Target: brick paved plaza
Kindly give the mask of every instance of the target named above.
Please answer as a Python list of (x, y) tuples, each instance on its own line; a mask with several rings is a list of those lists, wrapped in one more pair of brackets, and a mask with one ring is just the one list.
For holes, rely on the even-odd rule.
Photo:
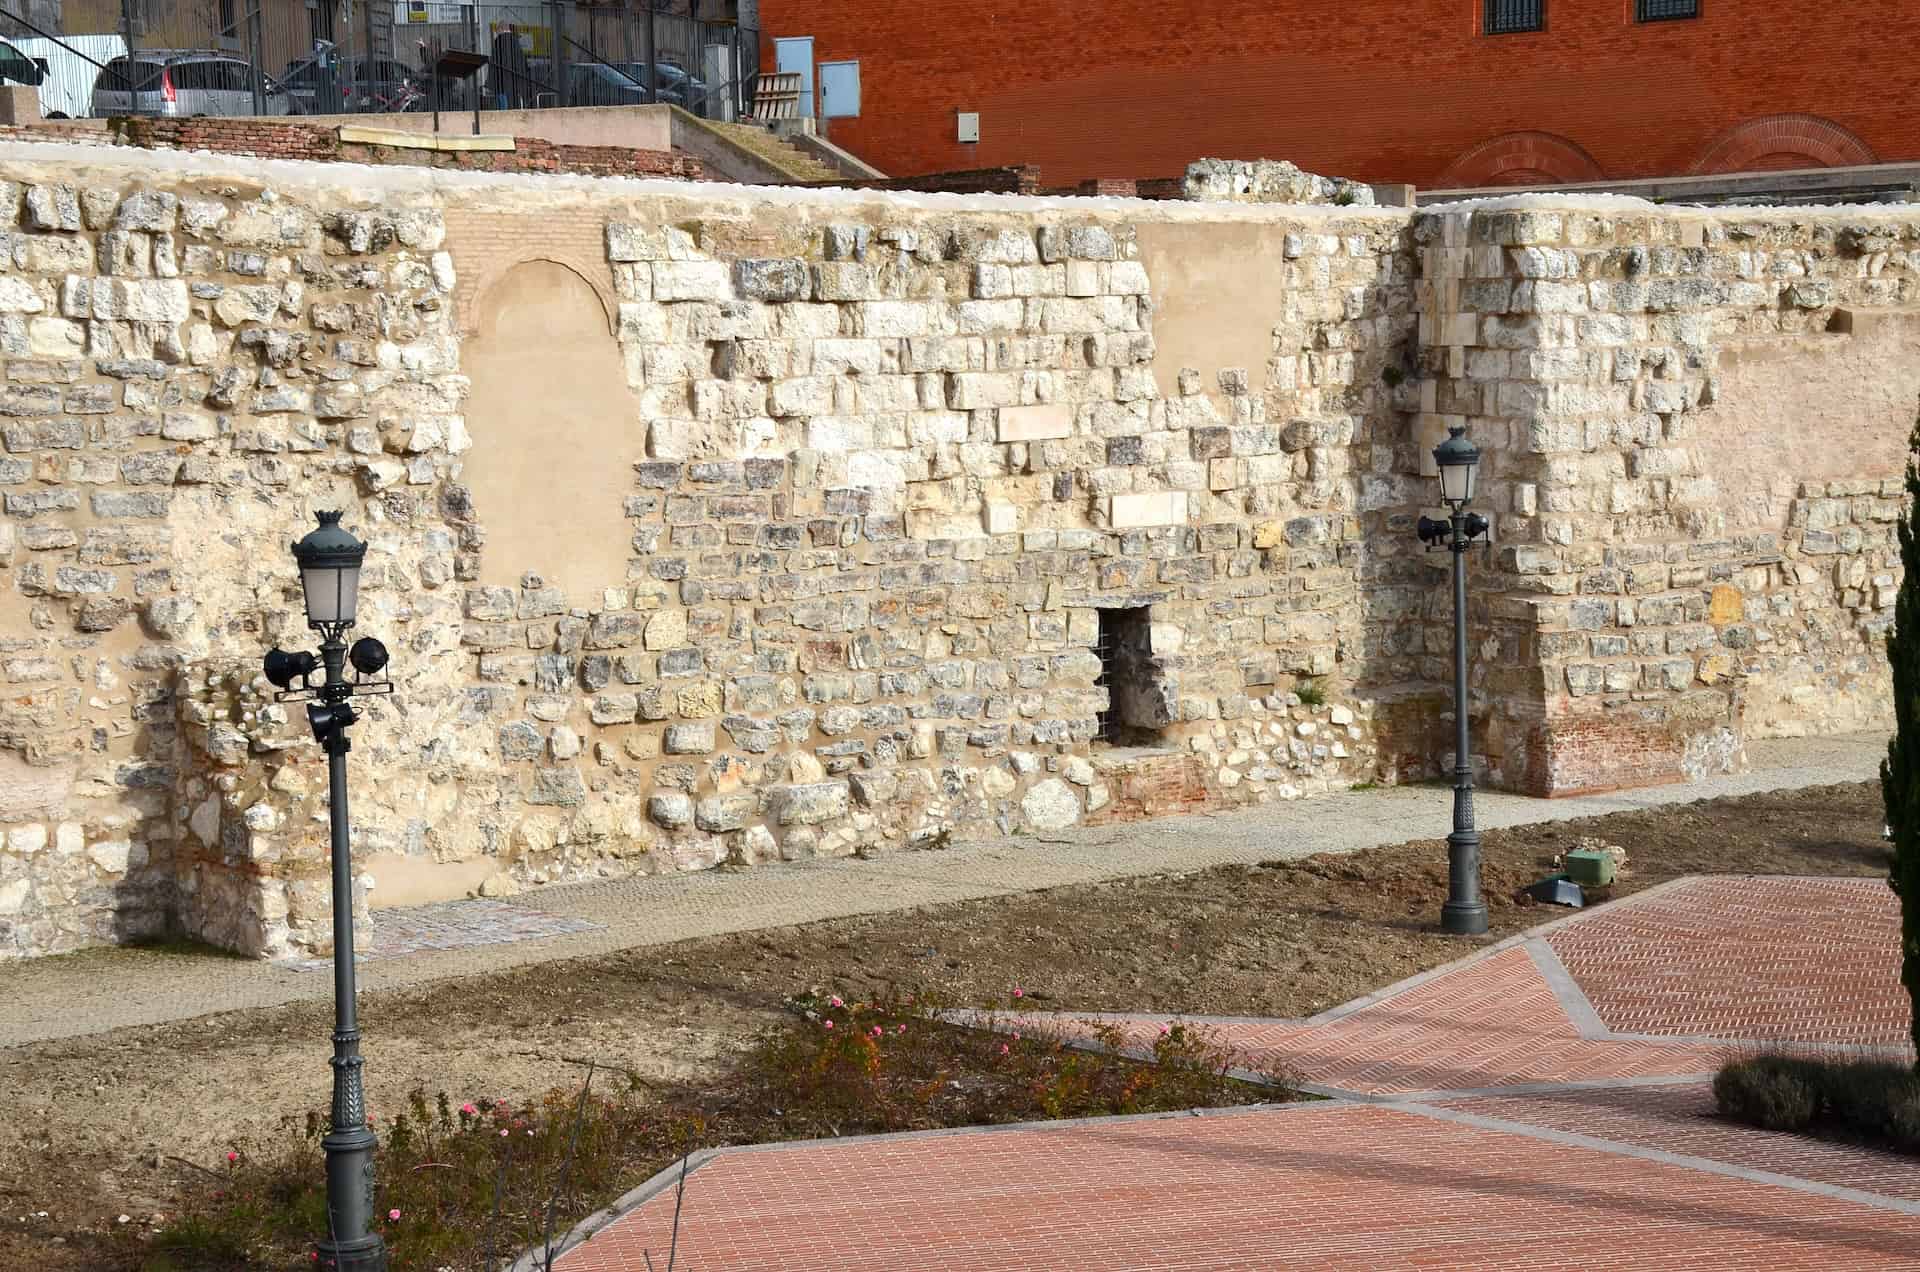
[[(1872, 1150), (1759, 1131), (1713, 1119), (1709, 1078), (1725, 1056), (1763, 1039), (1905, 1059), (1907, 1014), (1897, 981), (1897, 904), (1881, 880), (1689, 878), (1565, 919), (1309, 1021), (1199, 1021), (1262, 1062), (1287, 1064), (1331, 1100), (1316, 1104), (725, 1150), (696, 1161), (687, 1180), (678, 1265), (707, 1268), (1119, 1269), (1272, 1268), (1920, 1268), (1920, 1174), (1909, 1160)], [(657, 1179), (630, 1200), (631, 1208), (556, 1262), (561, 1272), (641, 1272), (668, 1249), (675, 1199), (671, 1178)], [(1144, 1015), (1119, 1022), (1142, 1040), (1170, 1018)], [(1073, 1016), (1023, 1020), (1073, 1029)]]

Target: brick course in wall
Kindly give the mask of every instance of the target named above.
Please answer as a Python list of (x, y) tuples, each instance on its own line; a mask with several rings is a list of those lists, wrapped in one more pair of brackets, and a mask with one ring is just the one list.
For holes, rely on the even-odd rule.
[[(1232, 0), (1169, 4), (1153, 0), (1038, 0), (1005, 7), (950, 0), (878, 5), (861, 0), (766, 0), (761, 13), (769, 67), (774, 37), (814, 36), (817, 61), (860, 61), (861, 117), (826, 121), (832, 140), (893, 175), (1001, 164), (1038, 164), (1051, 187), (1092, 179), (1170, 177), (1199, 156), (1288, 158), (1313, 171), (1438, 188), (1920, 159), (1920, 124), (1885, 87), (1911, 78), (1903, 52), (1916, 28), (1908, 0), (1861, 0), (1840, 19), (1815, 0), (1703, 0), (1698, 19), (1636, 24), (1629, 0), (1553, 0), (1544, 32), (1482, 35), (1481, 0), (1428, 0), (1362, 5)], [(980, 141), (956, 140), (956, 113), (980, 114)]]

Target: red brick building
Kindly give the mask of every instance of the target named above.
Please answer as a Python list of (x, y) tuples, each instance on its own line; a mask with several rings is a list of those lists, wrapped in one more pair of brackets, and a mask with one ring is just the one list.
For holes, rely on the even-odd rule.
[[(834, 0), (760, 0), (769, 70), (781, 37), (813, 37), (812, 64), (858, 116), (826, 119), (829, 137), (892, 175), (1021, 163), (1039, 165), (1049, 187), (1091, 179), (1177, 176), (1196, 157), (1289, 159), (1312, 171), (1434, 188), (1828, 166), (1920, 159), (1920, 115), (1912, 100), (1919, 81), (1920, 2), (1907, 0), (1433, 0)], [(978, 141), (959, 140), (963, 114), (978, 114)]]

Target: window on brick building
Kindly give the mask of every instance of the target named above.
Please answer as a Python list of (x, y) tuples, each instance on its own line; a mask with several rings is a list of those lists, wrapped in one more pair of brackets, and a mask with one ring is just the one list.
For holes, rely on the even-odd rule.
[(1499, 34), (1540, 31), (1545, 27), (1546, 0), (1485, 0), (1485, 31), (1489, 34)]
[(1693, 19), (1699, 17), (1699, 0), (1636, 0), (1636, 19), (1640, 22), (1650, 22), (1670, 20)]
[(1146, 607), (1100, 609), (1095, 651), (1102, 667), (1096, 684), (1108, 691), (1108, 706), (1100, 712), (1098, 740), (1114, 746), (1149, 745), (1160, 741), (1160, 730), (1170, 722), (1168, 695), (1152, 651), (1150, 612)]

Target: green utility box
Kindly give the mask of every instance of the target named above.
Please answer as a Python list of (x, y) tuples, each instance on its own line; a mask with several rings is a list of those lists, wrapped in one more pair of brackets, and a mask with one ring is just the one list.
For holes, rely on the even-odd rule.
[(1580, 849), (1567, 852), (1565, 856), (1565, 868), (1569, 877), (1583, 886), (1595, 887), (1612, 885), (1615, 878), (1615, 863), (1611, 853), (1603, 850)]

